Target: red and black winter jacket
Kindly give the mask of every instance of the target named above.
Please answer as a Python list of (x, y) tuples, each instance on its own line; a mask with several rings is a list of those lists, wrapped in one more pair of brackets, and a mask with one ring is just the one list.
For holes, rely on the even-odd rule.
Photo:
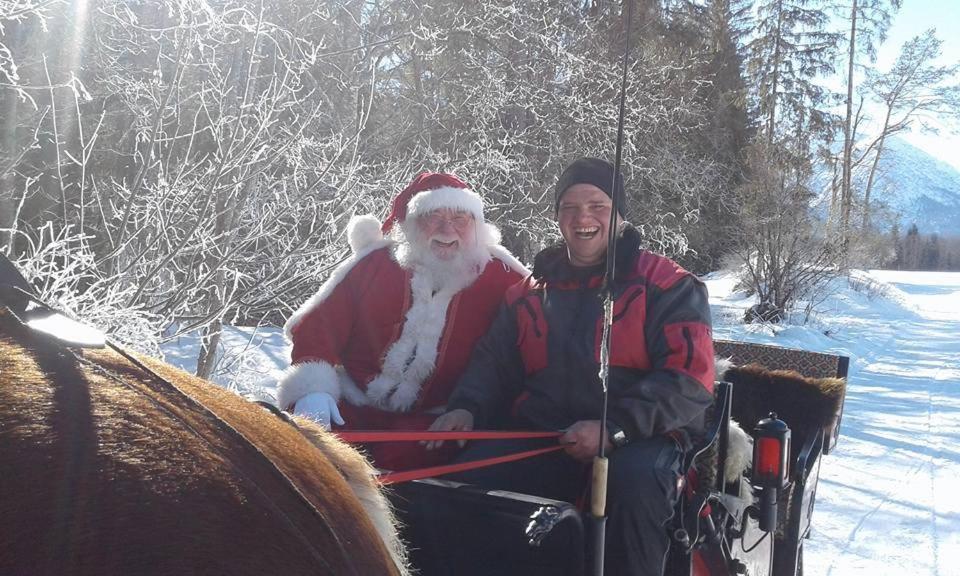
[[(516, 426), (555, 430), (564, 429), (578, 420), (599, 420), (603, 395), (599, 378), (599, 354), (603, 320), (601, 287), (605, 265), (579, 269), (569, 264), (564, 244), (545, 249), (536, 256), (533, 274), (507, 291), (505, 303), (493, 324), (478, 344), (448, 404), (448, 409), (465, 408), (474, 414), (476, 427)], [(714, 365), (710, 314), (706, 287), (697, 278), (669, 259), (639, 249), (640, 234), (628, 225), (618, 241), (614, 315), (611, 337), (609, 420), (624, 429), (630, 439), (670, 434), (688, 446), (690, 435), (702, 433), (705, 409), (713, 402)]]

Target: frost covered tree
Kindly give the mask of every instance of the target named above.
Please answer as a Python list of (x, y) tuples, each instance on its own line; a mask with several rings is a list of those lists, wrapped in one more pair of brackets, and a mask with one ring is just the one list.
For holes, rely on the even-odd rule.
[(667, 35), (690, 51), (702, 55), (696, 73), (705, 82), (691, 95), (707, 109), (704, 126), (690, 141), (689, 145), (714, 161), (715, 185), (716, 193), (705, 195), (697, 209), (698, 219), (696, 225), (688, 228), (686, 235), (692, 254), (680, 257), (686, 267), (696, 271), (717, 269), (722, 258), (732, 250), (736, 239), (725, 231), (737, 227), (743, 215), (734, 192), (742, 181), (745, 149), (752, 135), (747, 112), (748, 94), (743, 75), (744, 59), (743, 43), (753, 24), (750, 15), (750, 3), (745, 0), (712, 0), (705, 3), (687, 2), (673, 9)]
[(41, 119), (49, 115), (50, 107), (37, 102), (35, 97), (39, 92), (52, 90), (38, 74), (42, 64), (37, 48), (36, 37), (66, 4), (60, 0), (8, 0), (0, 3), (0, 113), (2, 117), (0, 124), (0, 250), (10, 253), (21, 210), (30, 186), (17, 178), (18, 167), (40, 144), (42, 137), (40, 131)]
[(813, 290), (832, 271), (834, 254), (829, 237), (811, 217), (813, 161), (832, 136), (836, 119), (828, 112), (833, 96), (818, 83), (819, 77), (831, 71), (839, 36), (828, 31), (829, 18), (821, 3), (786, 0), (765, 0), (757, 3), (756, 30), (747, 45), (747, 85), (751, 87), (752, 116), (756, 121), (756, 135), (746, 156), (744, 183), (738, 188), (743, 215), (743, 225), (729, 231), (738, 240), (738, 253), (746, 271), (745, 282), (759, 298), (757, 320), (781, 320), (793, 304)]
[[(76, 291), (101, 283), (116, 286), (129, 309), (141, 310), (165, 328), (165, 338), (200, 329), (205, 342), (198, 369), (205, 376), (216, 370), (217, 338), (223, 323), (278, 323), (317, 288), (347, 251), (343, 227), (354, 213), (385, 213), (388, 201), (419, 170), (455, 171), (488, 199), (488, 217), (502, 227), (506, 244), (523, 259), (557, 236), (552, 221), (552, 185), (563, 165), (579, 154), (613, 156), (624, 31), (621, 3), (524, 0), (484, 2), (441, 0), (427, 4), (393, 0), (255, 0), (17, 1), (35, 12), (3, 22), (2, 43), (17, 66), (18, 84), (0, 84), (6, 147), (0, 150), (2, 227), (6, 249), (17, 258), (29, 258), (53, 238), (73, 238), (47, 262), (57, 263), (82, 253), (83, 274), (74, 274)], [(637, 47), (630, 62), (625, 169), (633, 195), (631, 216), (651, 246), (705, 269), (720, 256), (715, 230), (738, 214), (734, 198), (747, 126), (734, 31), (721, 20), (710, 24), (698, 2), (638, 2)]]
[[(20, 133), (33, 126), (39, 141), (20, 156), (4, 154), (14, 168), (11, 188), (23, 191), (11, 247), (18, 255), (39, 238), (46, 221), (54, 224), (58, 234), (78, 234), (96, 256), (88, 263), (103, 280), (127, 288), (127, 307), (145, 309), (184, 330), (205, 329), (205, 347), (198, 366), (207, 376), (221, 321), (259, 316), (276, 308), (287, 293), (314, 289), (318, 272), (342, 257), (336, 238), (352, 212), (366, 209), (386, 178), (394, 176), (389, 166), (369, 182), (358, 178), (357, 144), (367, 119), (361, 95), (370, 89), (362, 80), (379, 54), (362, 50), (362, 28), (348, 11), (303, 3), (225, 2), (213, 6), (202, 2), (105, 2), (78, 20), (75, 14), (50, 14), (45, 22), (32, 28), (29, 54), (41, 54), (32, 67), (21, 65), (22, 84), (17, 88), (33, 110), (13, 115)], [(70, 25), (76, 27), (78, 58), (70, 58), (51, 35)], [(22, 103), (8, 89), (4, 101)]]

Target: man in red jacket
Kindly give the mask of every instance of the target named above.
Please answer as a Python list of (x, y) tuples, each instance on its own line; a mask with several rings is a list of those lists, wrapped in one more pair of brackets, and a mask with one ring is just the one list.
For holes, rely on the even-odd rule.
[[(624, 197), (623, 179), (607, 161), (585, 157), (566, 167), (556, 186), (556, 214), (563, 242), (538, 253), (531, 276), (508, 290), (504, 307), (479, 345), (448, 403), (450, 410), (433, 424), (433, 430), (464, 430), (501, 425), (546, 430), (564, 430), (565, 452), (461, 474), (456, 480), (573, 502), (584, 492), (584, 466), (597, 454), (600, 441), (609, 453), (608, 518), (605, 564), (608, 574), (646, 576), (661, 575), (669, 542), (666, 527), (675, 503), (682, 453), (691, 447), (691, 436), (702, 434), (705, 411), (713, 400), (714, 367), (710, 315), (706, 288), (697, 278), (666, 258), (641, 249), (640, 232), (622, 220), (615, 231), (609, 230), (613, 196)], [(609, 233), (618, 233), (611, 340), (607, 437), (600, 437), (602, 390), (598, 374), (603, 316), (601, 296)], [(542, 441), (531, 441), (529, 446), (491, 442), (471, 446), (461, 459), (471, 460), (534, 447)]]
[[(475, 343), (488, 328), (508, 287), (523, 278), (526, 270), (499, 242), (499, 232), (484, 220), (482, 198), (454, 175), (439, 173), (422, 173), (393, 200), (391, 213), (382, 225), (372, 216), (354, 217), (348, 226), (348, 237), (353, 253), (288, 321), (284, 330), (293, 344), (291, 365), (278, 385), (279, 407), (315, 419), (329, 428), (332, 423), (346, 429), (425, 429), (444, 409), (454, 383), (466, 366)], [(453, 455), (429, 452), (415, 443), (375, 444), (369, 449), (378, 467), (395, 470), (435, 464)]]

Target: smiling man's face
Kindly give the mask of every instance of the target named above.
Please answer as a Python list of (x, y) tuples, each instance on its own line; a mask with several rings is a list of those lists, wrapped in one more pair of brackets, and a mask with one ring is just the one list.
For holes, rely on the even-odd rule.
[(602, 263), (607, 247), (612, 201), (601, 189), (591, 184), (581, 183), (569, 187), (563, 194), (559, 203), (557, 216), (559, 228), (567, 246), (570, 263), (575, 266), (589, 266)]
[(476, 243), (476, 222), (474, 216), (468, 212), (443, 208), (435, 210), (417, 217), (417, 227), (427, 245), (437, 259), (446, 261), (454, 259), (457, 255), (472, 249)]

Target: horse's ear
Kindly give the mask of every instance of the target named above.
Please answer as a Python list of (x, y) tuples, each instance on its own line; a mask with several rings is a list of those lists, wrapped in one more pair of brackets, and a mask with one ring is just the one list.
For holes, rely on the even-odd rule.
[(26, 308), (29, 303), (32, 292), (31, 287), (24, 277), (12, 262), (4, 255), (0, 252), (0, 304), (7, 307), (16, 314), (22, 313)]
[(24, 324), (32, 330), (54, 338), (59, 343), (68, 347), (101, 348), (106, 345), (105, 336), (101, 331), (73, 319), (37, 299), (29, 284), (20, 272), (6, 256), (0, 253), (0, 306), (6, 307)]

